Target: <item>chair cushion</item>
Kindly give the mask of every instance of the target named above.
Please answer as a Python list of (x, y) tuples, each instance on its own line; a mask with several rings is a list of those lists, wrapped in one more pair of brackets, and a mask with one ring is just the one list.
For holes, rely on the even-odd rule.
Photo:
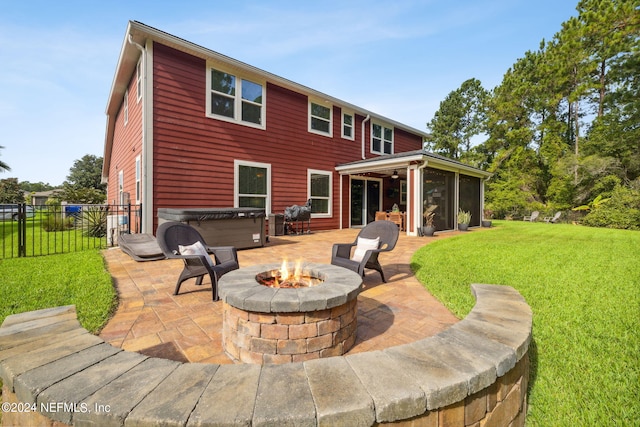
[(374, 239), (370, 239), (366, 238), (358, 237), (357, 241), (357, 245), (352, 257), (351, 256), (351, 260), (358, 262), (362, 261), (363, 258), (367, 250), (378, 249), (379, 243), (380, 238), (378, 237)]
[(211, 267), (213, 267), (214, 263), (203, 244), (199, 241), (196, 241), (194, 244), (185, 246), (181, 245), (178, 246), (181, 255), (194, 255), (205, 256), (206, 259)]

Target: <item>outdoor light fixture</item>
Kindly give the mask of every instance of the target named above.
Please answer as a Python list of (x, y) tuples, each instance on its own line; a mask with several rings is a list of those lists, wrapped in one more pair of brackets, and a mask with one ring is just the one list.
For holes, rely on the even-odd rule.
[(397, 179), (399, 177), (398, 172), (397, 170), (394, 170), (393, 174), (390, 176), (394, 179)]

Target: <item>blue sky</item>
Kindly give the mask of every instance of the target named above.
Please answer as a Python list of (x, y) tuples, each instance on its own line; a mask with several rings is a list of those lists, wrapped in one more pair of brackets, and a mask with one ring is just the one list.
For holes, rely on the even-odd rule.
[(577, 0), (462, 0), (450, 2), (441, 0), (401, 0), (248, 1), (238, 0), (216, 1), (129, 1), (1, 0), (0, 5), (0, 147), (0, 159), (11, 167), (12, 171), (0, 173), (0, 179), (16, 177), (21, 181), (42, 182), (58, 185), (64, 181), (74, 161), (87, 154), (102, 156), (106, 124), (105, 107), (128, 20), (135, 20), (424, 131), (446, 95), (470, 78), (478, 78), (487, 90), (498, 85), (507, 69), (528, 50), (537, 50), (542, 39), (550, 40), (570, 16), (575, 16)]

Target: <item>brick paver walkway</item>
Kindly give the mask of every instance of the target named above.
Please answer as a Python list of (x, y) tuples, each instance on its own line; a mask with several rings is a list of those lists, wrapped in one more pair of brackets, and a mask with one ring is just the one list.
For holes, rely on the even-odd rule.
[[(201, 287), (194, 286), (194, 278), (182, 284), (180, 295), (172, 295), (177, 277), (182, 269), (182, 260), (167, 260), (147, 262), (136, 262), (116, 247), (104, 252), (108, 268), (117, 286), (120, 302), (116, 313), (101, 332), (99, 336), (115, 346), (149, 355), (183, 361), (213, 363), (232, 363), (222, 350), (222, 303), (211, 301), (211, 287), (208, 276)], [(397, 246), (392, 252), (381, 254), (380, 258), (388, 283), (382, 283), (377, 272), (368, 269), (364, 281), (364, 289), (358, 297), (358, 326), (356, 343), (349, 353), (375, 350), (415, 341), (438, 333), (458, 320), (417, 282), (410, 269), (410, 258), (418, 248), (433, 241), (455, 235), (449, 232), (432, 238), (407, 237), (401, 233)], [(272, 237), (264, 248), (242, 250), (238, 252), (241, 267), (255, 264), (280, 262), (285, 257), (291, 262), (301, 258), (308, 262), (330, 263), (332, 243), (353, 241), (359, 230), (342, 230), (313, 232), (309, 235)]]

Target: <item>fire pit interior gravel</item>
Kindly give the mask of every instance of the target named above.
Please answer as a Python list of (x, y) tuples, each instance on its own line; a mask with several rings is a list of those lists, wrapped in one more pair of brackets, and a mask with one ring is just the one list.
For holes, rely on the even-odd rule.
[[(346, 353), (355, 343), (357, 324), (357, 298), (362, 286), (362, 278), (356, 273), (338, 266), (305, 262), (302, 266), (303, 274), (317, 279), (312, 286), (288, 287), (270, 287), (259, 282), (260, 278), (273, 277), (282, 265), (278, 264), (265, 264), (241, 268), (221, 276), (218, 284), (220, 297), (223, 302), (223, 349), (236, 362), (261, 364), (298, 362), (315, 358), (336, 356)], [(295, 269), (294, 264), (286, 264), (291, 271)]]

